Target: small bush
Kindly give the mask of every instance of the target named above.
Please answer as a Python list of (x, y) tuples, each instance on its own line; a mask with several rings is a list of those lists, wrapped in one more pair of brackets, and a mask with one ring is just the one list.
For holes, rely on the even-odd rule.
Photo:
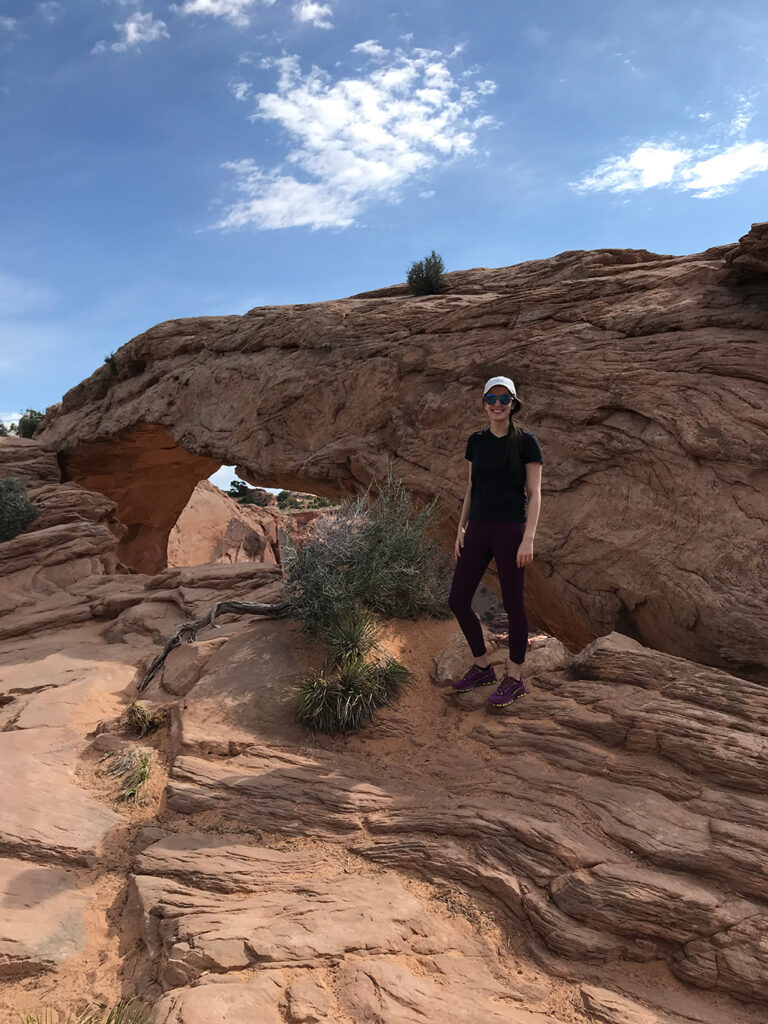
[(450, 558), (427, 534), (436, 510), (436, 500), (416, 512), (410, 493), (393, 476), (389, 467), (386, 480), (374, 498), (368, 494), (344, 500), (335, 514), (318, 518), (312, 525), (309, 540), (301, 546), (287, 538), (284, 554), (285, 585), (284, 596), (292, 615), (302, 621), (302, 632), (323, 639), (331, 657), (326, 669), (312, 673), (299, 688), (297, 711), (300, 722), (319, 732), (345, 732), (359, 728), (377, 709), (392, 702), (409, 682), (410, 673), (400, 662), (382, 652), (377, 642), (376, 613), (390, 617), (416, 618), (424, 614), (442, 618), (451, 614), (446, 603), (453, 569)]
[(372, 667), (377, 694), (382, 704), (389, 704), (399, 696), (410, 681), (410, 674), (404, 665), (391, 656), (386, 656), (382, 661), (375, 663)]
[(437, 294), (444, 290), (447, 284), (444, 275), (444, 261), (433, 249), (431, 254), (423, 259), (412, 263), (407, 274), (407, 282), (410, 292), (415, 295)]
[(451, 557), (426, 535), (436, 515), (437, 499), (417, 512), (410, 494), (388, 468), (387, 478), (374, 498), (365, 495), (345, 499), (333, 515), (320, 517), (312, 524), (309, 541), (302, 545), (286, 539), (284, 563), (286, 581), (284, 598), (289, 604), (291, 615), (303, 621), (303, 631), (310, 635), (322, 635), (328, 625), (344, 612), (351, 613), (359, 604), (388, 617), (415, 619), (424, 614), (440, 618), (450, 616), (447, 601), (452, 572)]
[(108, 367), (113, 376), (117, 376), (119, 372), (118, 366), (115, 354), (116, 353), (112, 352), (106, 358), (105, 356), (104, 362)]
[(118, 799), (125, 802), (132, 801), (141, 802), (141, 789), (150, 776), (152, 768), (151, 756), (132, 747), (121, 751), (108, 753), (102, 760), (109, 760), (110, 764), (107, 770), (111, 776), (124, 778), (124, 787)]
[(297, 715), (301, 723), (317, 732), (332, 733), (356, 731), (380, 708), (390, 703), (409, 682), (410, 674), (402, 664), (389, 656), (384, 662), (368, 662), (357, 654), (344, 654), (336, 666), (312, 673), (304, 682), (298, 692)]
[(238, 499), (238, 503), (244, 506), (251, 506), (266, 507), (269, 503), (269, 498), (267, 494), (250, 488), (248, 492)]
[(165, 720), (164, 711), (151, 708), (134, 697), (128, 706), (125, 713), (129, 727), (140, 736), (144, 736), (162, 726)]
[(55, 1020), (62, 1024), (152, 1024), (154, 1014), (143, 1004), (133, 1000), (127, 1001), (123, 1000), (110, 1009), (89, 1009), (76, 1016), (69, 1016), (66, 1020), (47, 1008), (43, 1010), (25, 1014), (21, 1019), (22, 1024), (54, 1024)]
[(44, 414), (38, 410), (27, 409), (18, 422), (18, 435), (23, 438), (31, 439), (44, 417)]
[(285, 490), (281, 490), (277, 495), (276, 499), (279, 508), (284, 509), (299, 508), (299, 502), (295, 493)]
[(10, 540), (17, 536), (32, 522), (39, 516), (38, 511), (29, 499), (25, 487), (18, 478), (8, 477), (0, 482), (0, 542)]
[(358, 606), (353, 609), (341, 609), (338, 615), (329, 623), (324, 632), (324, 639), (334, 661), (339, 663), (346, 657), (364, 658), (377, 642), (377, 627), (372, 614), (365, 608)]

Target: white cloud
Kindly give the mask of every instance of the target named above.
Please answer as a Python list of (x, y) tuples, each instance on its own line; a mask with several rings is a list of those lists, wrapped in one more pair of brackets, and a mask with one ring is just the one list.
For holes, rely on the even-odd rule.
[(734, 136), (739, 135), (743, 137), (745, 132), (755, 115), (755, 110), (750, 100), (745, 97), (741, 97), (737, 111), (729, 126), (729, 134)]
[[(713, 126), (708, 138), (715, 137), (719, 141), (687, 146), (679, 142), (643, 142), (627, 156), (614, 156), (603, 162), (592, 173), (571, 185), (575, 190), (582, 193), (606, 191), (616, 193), (640, 191), (656, 187), (664, 187), (691, 193), (697, 198), (711, 198), (731, 191), (745, 180), (768, 170), (768, 141), (759, 140), (748, 142), (743, 138), (755, 112), (749, 99), (741, 96), (736, 115), (727, 123)], [(709, 125), (711, 113), (698, 113), (698, 118)], [(741, 136), (741, 141), (733, 142), (733, 136)]]
[(419, 198), (424, 199), (428, 199), (434, 197), (435, 193), (435, 190), (426, 190), (428, 191), (423, 191), (419, 193)]
[(47, 0), (37, 4), (38, 13), (42, 16), (44, 20), (52, 24), (56, 22), (62, 15), (63, 9), (62, 5), (54, 0)]
[(332, 13), (331, 5), (327, 4), (319, 3), (314, 0), (299, 0), (299, 2), (294, 4), (292, 9), (295, 20), (300, 23), (309, 23), (318, 28), (329, 29), (333, 27), (329, 19)]
[(600, 164), (591, 175), (585, 178), (575, 186), (579, 192), (600, 191), (622, 192), (640, 190), (671, 182), (679, 165), (692, 156), (689, 151), (645, 142), (627, 157), (613, 157)]
[(181, 5), (171, 5), (171, 9), (182, 15), (196, 14), (206, 16), (224, 18), (237, 27), (246, 27), (250, 22), (250, 10), (258, 3), (268, 6), (272, 6), (276, 0), (185, 0)]
[(237, 175), (236, 189), (249, 197), (236, 203), (216, 226), (222, 228), (238, 228), (252, 223), (263, 229), (272, 229), (294, 227), (309, 227), (313, 229), (350, 226), (361, 209), (360, 199), (351, 194), (344, 194), (325, 182), (301, 183), (291, 176), (285, 176), (276, 171), (264, 173), (252, 160), (243, 160), (222, 165)]
[(9, 16), (0, 16), (0, 28), (2, 28), (11, 31), (14, 29), (17, 23), (17, 19)]
[(18, 423), (19, 419), (24, 415), (24, 411), (14, 412), (4, 412), (0, 411), (0, 423), (3, 423), (7, 428), (13, 423)]
[(716, 155), (696, 162), (690, 167), (683, 168), (680, 188), (693, 191), (698, 198), (710, 198), (727, 193), (743, 181), (760, 173), (768, 171), (768, 142), (754, 142), (749, 144), (739, 143)]
[(398, 200), (404, 186), (411, 178), (422, 178), (437, 165), (473, 153), (478, 129), (494, 121), (484, 116), (476, 117), (469, 112), (478, 105), (478, 94), (457, 84), (439, 51), (416, 50), (409, 54), (397, 49), (388, 63), (360, 77), (336, 80), (317, 67), (304, 74), (297, 56), (262, 61), (262, 66), (279, 70), (276, 92), (258, 95), (252, 120), (273, 121), (282, 127), (294, 144), (283, 166), (265, 170), (250, 159), (223, 165), (236, 174), (235, 188), (244, 196), (232, 205), (215, 227), (230, 228), (253, 224), (260, 228), (309, 227), (313, 229), (350, 226), (366, 206), (379, 199)]
[(241, 81), (236, 82), (234, 81), (230, 81), (229, 86), (230, 90), (237, 100), (243, 101), (247, 98), (250, 88), (249, 83)]
[(356, 44), (351, 51), (353, 53), (361, 53), (375, 57), (382, 57), (388, 55), (390, 51), (380, 45), (377, 40), (372, 39)]
[(108, 49), (117, 52), (122, 52), (145, 43), (154, 41), (169, 36), (164, 21), (155, 18), (151, 13), (135, 12), (125, 23), (113, 25), (122, 35), (122, 39), (110, 44), (103, 40), (98, 42), (93, 48), (91, 52), (96, 53), (104, 52)]

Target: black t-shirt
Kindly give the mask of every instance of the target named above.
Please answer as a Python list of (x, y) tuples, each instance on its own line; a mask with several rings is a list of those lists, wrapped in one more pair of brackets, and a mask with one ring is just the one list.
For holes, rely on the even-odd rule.
[(522, 522), (527, 519), (527, 506), (525, 462), (543, 462), (541, 449), (535, 435), (522, 428), (521, 451), (522, 473), (515, 474), (509, 466), (506, 435), (498, 437), (487, 428), (475, 432), (468, 438), (465, 456), (472, 464), (471, 478), (472, 482), (469, 519)]

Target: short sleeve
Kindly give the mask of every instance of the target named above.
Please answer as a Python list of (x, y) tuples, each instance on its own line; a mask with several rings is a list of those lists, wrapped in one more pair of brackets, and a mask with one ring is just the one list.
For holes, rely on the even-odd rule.
[(472, 457), (474, 441), (474, 433), (468, 437), (465, 454), (465, 459), (471, 462), (472, 461)]
[(543, 464), (543, 459), (540, 446), (535, 436), (531, 432), (526, 432), (523, 436), (521, 448), (522, 463), (539, 462)]

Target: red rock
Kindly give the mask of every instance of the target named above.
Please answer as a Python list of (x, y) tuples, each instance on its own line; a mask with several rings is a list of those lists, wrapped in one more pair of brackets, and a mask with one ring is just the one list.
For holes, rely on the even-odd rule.
[[(724, 259), (728, 246), (689, 256), (662, 256), (635, 250), (576, 251), (497, 270), (477, 269), (449, 274), (446, 294), (415, 299), (400, 288), (332, 302), (255, 309), (242, 316), (176, 320), (158, 325), (120, 347), (116, 377), (104, 365), (48, 410), (41, 439), (58, 451), (68, 479), (111, 497), (130, 532), (119, 549), (124, 563), (151, 573), (163, 566), (168, 535), (197, 483), (221, 464), (237, 465), (240, 476), (258, 483), (338, 497), (385, 476), (388, 459), (396, 476), (420, 499), (442, 498), (447, 511), (439, 537), (451, 549), (466, 478), (464, 443), (470, 431), (485, 424), (479, 390), (490, 373), (511, 372), (525, 406), (520, 422), (537, 434), (544, 452), (543, 510), (526, 590), (531, 621), (574, 650), (615, 629), (675, 655), (768, 681), (764, 612), (768, 599), (768, 574), (761, 570), (766, 522), (764, 423), (754, 413), (768, 405), (763, 367), (767, 324), (764, 281), (741, 281)], [(314, 399), (296, 416), (296, 397), (311, 393)]]
[(169, 535), (167, 561), (168, 566), (193, 566), (209, 563), (261, 562), (275, 565), (279, 561), (278, 526), (284, 521), (275, 505), (269, 508), (252, 505), (241, 505), (207, 480), (199, 482)]

